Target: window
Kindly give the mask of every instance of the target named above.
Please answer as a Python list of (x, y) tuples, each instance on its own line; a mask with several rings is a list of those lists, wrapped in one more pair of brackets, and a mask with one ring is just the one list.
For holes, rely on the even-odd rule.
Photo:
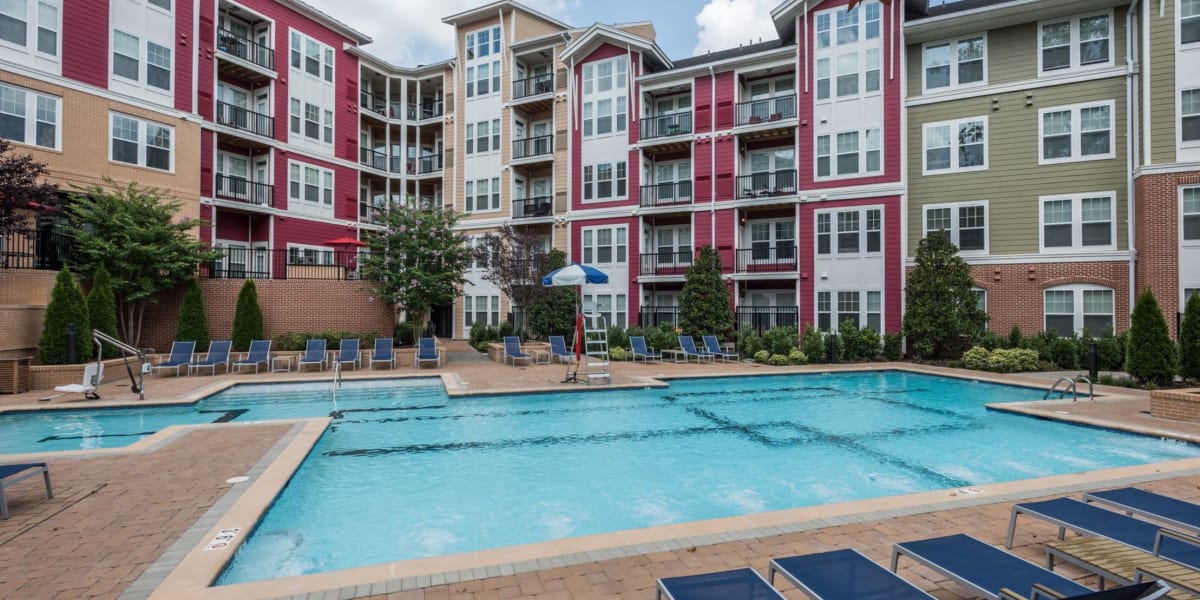
[(818, 328), (824, 331), (830, 331), (832, 318), (831, 299), (831, 292), (825, 291), (821, 291), (817, 293), (817, 320)]
[(859, 253), (859, 214), (857, 211), (837, 212), (837, 225), (838, 229), (837, 244), (838, 253)]
[(467, 67), (466, 72), (466, 94), (468, 98), (474, 97), (475, 93), (474, 88), (474, 82), (475, 78), (474, 71), (474, 67)]
[(327, 45), (296, 31), (292, 31), (290, 35), (290, 47), (291, 67), (329, 83), (333, 81), (334, 58), (333, 49)]
[(874, 39), (880, 37), (881, 5), (877, 2), (872, 2), (865, 5), (866, 21), (865, 39)]
[(1192, 187), (1182, 189), (1182, 235), (1184, 241), (1195, 242), (1200, 242), (1200, 187)]
[(333, 199), (333, 184), (334, 176), (333, 171), (326, 169), (293, 162), (289, 162), (289, 206), (294, 206), (302, 210), (311, 210), (332, 211)]
[(591, 303), (594, 307), (595, 312), (604, 316), (608, 326), (625, 328), (627, 324), (627, 303), (625, 294), (585, 294), (583, 298), (584, 303)]
[(595, 165), (585, 165), (583, 173), (583, 184), (584, 200), (608, 200), (625, 198), (627, 194), (627, 165), (625, 161), (619, 161), (615, 163), (602, 163)]
[(923, 50), (924, 74), (924, 88), (926, 92), (985, 83), (985, 40), (983, 36), (926, 45)]
[(821, 58), (817, 60), (816, 69), (816, 74), (817, 100), (829, 99), (830, 95), (830, 62), (828, 58)]
[(845, 292), (840, 290), (837, 294), (837, 308), (838, 312), (836, 325), (840, 327), (841, 323), (848, 320), (853, 322), (854, 326), (857, 328), (861, 327), (859, 314), (860, 310), (860, 293), (856, 291)]
[(140, 67), (139, 69), (140, 45), (140, 38), (118, 30), (113, 30), (113, 43), (112, 66), (114, 75), (135, 81), (139, 81)]
[(924, 124), (924, 173), (972, 171), (987, 169), (986, 135), (987, 117), (980, 117), (966, 120)]
[[(877, 208), (839, 210), (841, 211), (823, 211), (815, 214), (817, 255), (859, 255), (863, 253), (877, 253), (882, 251), (882, 210)], [(836, 239), (833, 229), (836, 220)]]
[(476, 71), (476, 93), (480, 96), (484, 96), (490, 94), (490, 79), (489, 75), (490, 71), (490, 65), (485, 63), (477, 66)]
[(859, 35), (859, 12), (857, 8), (849, 10), (839, 10), (836, 12), (837, 30), (837, 41), (838, 45), (853, 43), (858, 41)]
[(1112, 44), (1111, 15), (1103, 14), (1052, 22), (1041, 23), (1039, 39), (1040, 49), (1039, 55), (1040, 72), (1044, 74), (1075, 68), (1094, 66), (1106, 66), (1112, 64), (1111, 51)]
[(1180, 7), (1180, 43), (1185, 44), (1200, 42), (1200, 0), (1181, 0)]
[(169, 0), (148, 0), (149, 4), (156, 6), (165, 10), (170, 11), (172, 2)]
[[(987, 316), (987, 289), (973, 287), (970, 291), (976, 296), (977, 308)], [(987, 325), (987, 321), (986, 319), (982, 325), (981, 329), (986, 330), (988, 329)]]
[(304, 121), (304, 135), (314, 140), (320, 141), (320, 108), (315, 104), (304, 103), (303, 119)]
[(1041, 246), (1043, 250), (1115, 249), (1115, 194), (1110, 192), (1102, 194), (1088, 194), (1071, 197), (1042, 198), (1041, 227)]
[(0, 84), (0, 137), (15, 142), (55, 149), (59, 147), (59, 98), (16, 87)]
[(1115, 154), (1112, 136), (1112, 115), (1115, 103), (1110, 101), (1102, 104), (1081, 105), (1043, 109), (1040, 112), (1039, 129), (1041, 151), (1038, 164), (1044, 164), (1113, 158)]
[(467, 33), (465, 39), (466, 60), (472, 60), (476, 58), (482, 58), (492, 55), (498, 55), (500, 52), (501, 36), (499, 26), (495, 26), (490, 28)]
[(117, 162), (166, 171), (172, 170), (172, 156), (173, 128), (151, 121), (144, 120), (111, 112), (110, 159)]
[(943, 230), (951, 242), (964, 252), (987, 252), (987, 203), (959, 203), (947, 205), (928, 205), (924, 207), (924, 237)]
[(859, 90), (858, 86), (859, 82), (858, 59), (857, 53), (851, 53), (838, 56), (837, 61), (838, 74), (837, 81), (837, 96), (840, 97), (857, 95)]
[(859, 136), (858, 132), (837, 133), (837, 171), (838, 175), (855, 174), (859, 172)]
[(866, 70), (864, 76), (864, 92), (869, 93), (880, 91), (881, 73), (880, 59), (881, 53), (879, 49), (868, 49), (865, 54), (866, 56)]
[[(1180, 111), (1181, 117), (1180, 130), (1180, 139), (1184, 142), (1200, 142), (1200, 88), (1181, 91)], [(1196, 0), (1199, 5), (1200, 0)]]
[(58, 51), (59, 10), (57, 6), (44, 2), (39, 2), (38, 9), (37, 52), (57, 57)]
[(324, 143), (328, 144), (332, 144), (333, 130), (333, 113), (329, 110), (325, 110), (323, 113), (324, 117), (323, 138)]
[(816, 153), (817, 157), (817, 177), (826, 177), (830, 176), (830, 136), (827, 135), (817, 136), (817, 149)]
[(625, 264), (627, 259), (627, 229), (623, 226), (616, 227), (594, 228), (587, 228), (583, 230), (583, 262), (587, 264)]
[(493, 119), (491, 128), (492, 134), (492, 145), (493, 151), (500, 151), (500, 119)]
[(881, 252), (882, 233), (881, 230), (881, 209), (871, 209), (866, 211), (866, 252)]
[(25, 0), (6, 0), (0, 3), (0, 39), (9, 42), (23, 46), (27, 45), (28, 7)]
[[(876, 173), (881, 170), (881, 131), (877, 129), (869, 129), (861, 133), (857, 131), (837, 133), (836, 138), (836, 175), (840, 176)], [(831, 136), (822, 134), (816, 138), (816, 177), (828, 177), (834, 175), (831, 171)]]
[(830, 31), (831, 23), (831, 16), (829, 12), (825, 12), (817, 15), (817, 48), (828, 48), (831, 44), (831, 35)]
[(171, 90), (171, 71), (172, 67), (171, 56), (171, 49), (151, 42), (147, 42), (147, 84), (164, 90)]
[(463, 299), (464, 311), (464, 325), (467, 332), (476, 321), (491, 326), (499, 326), (499, 313), (500, 299), (498, 295), (484, 296), (468, 296), (464, 295)]
[(844, 290), (840, 291), (817, 291), (816, 307), (818, 328), (823, 331), (837, 331), (843, 321), (851, 321), (856, 328), (869, 327), (878, 332), (882, 331), (882, 291), (873, 291)]
[(488, 121), (483, 121), (476, 124), (476, 137), (475, 148), (477, 153), (486, 153), (490, 152), (490, 144), (489, 129), (490, 125)]
[(817, 253), (823, 255), (827, 255), (831, 253), (831, 213), (826, 212), (817, 214), (816, 218), (817, 226)]
[(1067, 337), (1082, 333), (1086, 329), (1090, 335), (1103, 335), (1112, 331), (1114, 326), (1114, 293), (1112, 289), (1093, 285), (1058, 286), (1044, 291), (1044, 322), (1045, 330), (1055, 332), (1060, 336)]

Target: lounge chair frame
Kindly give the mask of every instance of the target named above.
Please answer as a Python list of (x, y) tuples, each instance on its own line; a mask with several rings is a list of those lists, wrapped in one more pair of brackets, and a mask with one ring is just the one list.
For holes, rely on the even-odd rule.
[(1167, 515), (1160, 511), (1155, 511), (1143, 503), (1138, 503), (1139, 498), (1163, 503), (1174, 504), (1179, 508), (1194, 510), (1200, 519), (1200, 505), (1195, 504), (1137, 488), (1123, 488), (1119, 489), (1085, 493), (1082, 497), (1083, 502), (1101, 504), (1119, 510), (1130, 516), (1137, 515), (1159, 521), (1173, 528), (1194, 533), (1200, 533), (1200, 522), (1180, 520)]
[[(420, 370), (422, 362), (435, 362), (435, 367), (440, 368), (442, 356), (441, 349), (436, 346), (436, 338), (432, 337), (424, 337), (418, 339), (418, 344), (414, 356), (414, 367)], [(423, 353), (427, 350), (431, 350), (434, 356), (430, 357)]]
[[(254, 366), (254, 372), (257, 374), (259, 370), (259, 364), (262, 364), (264, 369), (268, 368), (270, 364), (271, 355), (270, 351), (272, 340), (267, 339), (263, 340), (252, 340), (249, 349), (243, 359), (235, 361), (231, 363), (231, 368), (236, 368), (239, 374), (244, 366)], [(255, 347), (265, 344), (265, 350)], [(256, 349), (260, 352), (261, 358), (256, 355)]]
[[(376, 363), (382, 363), (389, 364), (391, 369), (396, 369), (397, 359), (394, 347), (394, 338), (389, 337), (387, 338), (375, 338), (374, 349), (368, 361), (368, 368), (373, 369)], [(386, 358), (376, 358), (380, 356), (381, 342), (385, 342), (384, 346)]]
[[(358, 337), (340, 340), (338, 353), (333, 360), (340, 366), (349, 364), (356, 370), (361, 369), (361, 343)], [(346, 352), (349, 346), (353, 346), (353, 358), (346, 358), (344, 353)]]
[[(505, 336), (503, 340), (503, 363), (506, 364), (511, 360), (514, 367), (518, 360), (526, 360), (531, 366), (533, 363), (533, 358), (531, 354), (524, 352), (521, 348), (520, 338), (516, 336)], [(515, 353), (510, 351), (515, 347)]]
[(45, 461), (37, 463), (29, 463), (5, 465), (0, 465), (0, 519), (7, 520), (10, 516), (7, 503), (6, 490), (13, 485), (39, 474), (43, 475), (47, 498), (53, 498), (53, 494), (48, 465)]
[(720, 343), (715, 335), (705, 335), (701, 337), (704, 344), (704, 350), (714, 358), (719, 358), (724, 362), (730, 359), (736, 361), (741, 357), (737, 352), (729, 353), (721, 349)]
[[(304, 353), (297, 358), (297, 372), (301, 371), (305, 365), (314, 364), (318, 365), (320, 372), (326, 368), (328, 360), (327, 345), (324, 339), (315, 338), (307, 340)], [(320, 360), (307, 360), (309, 353), (311, 344), (319, 342), (320, 348)]]
[[(227, 374), (229, 373), (231, 356), (232, 340), (215, 340), (210, 342), (210, 345), (203, 361), (191, 362), (188, 366), (189, 368), (188, 373), (190, 377), (193, 372), (203, 368), (210, 368), (211, 375), (215, 376), (215, 371), (217, 366), (224, 366)], [(224, 360), (216, 361), (212, 361), (214, 349), (220, 345), (224, 345)]]
[[(175, 377), (179, 376), (180, 369), (191, 364), (194, 359), (195, 353), (195, 341), (173, 341), (172, 348), (167, 360), (162, 363), (153, 366), (152, 369), (155, 373), (160, 370), (175, 369)], [(177, 345), (184, 345), (186, 348), (189, 343), (191, 348), (186, 361), (176, 361), (172, 360), (176, 355), (175, 349)]]
[[(784, 596), (774, 589), (769, 582), (753, 569), (747, 568), (740, 568), (726, 571), (671, 578), (661, 578), (657, 581), (656, 590), (656, 600), (661, 600), (665, 597), (669, 600), (688, 600), (688, 596), (677, 596), (669, 589), (670, 581), (676, 581), (692, 577), (725, 575), (745, 577), (753, 581), (761, 582), (761, 591), (768, 594), (772, 592), (777, 600), (785, 600)], [(729, 600), (736, 600), (735, 597)]]
[[(855, 566), (867, 570), (875, 571), (876, 575), (887, 578), (912, 592), (905, 597), (935, 600), (935, 598), (901, 577), (868, 558), (855, 549), (848, 549), (814, 554), (809, 557), (829, 556), (836, 554), (843, 554), (855, 561)], [(815, 600), (843, 600), (850, 597), (848, 595), (832, 596), (823, 595), (815, 590), (800, 577), (778, 561), (789, 560), (785, 559), (772, 559), (769, 564), (768, 581), (774, 585), (776, 572), (780, 574), (796, 587)]]
[[(550, 344), (549, 359), (550, 362), (557, 361), (561, 364), (573, 364), (575, 356), (566, 345), (565, 337), (560, 335), (555, 335), (548, 338)], [(556, 340), (560, 343), (563, 352), (559, 353), (555, 345)]]
[[(678, 339), (680, 347), (676, 355), (675, 361), (680, 363), (679, 358), (682, 355), (684, 364), (694, 357), (698, 364), (705, 358), (715, 362), (715, 357), (709, 353), (699, 350), (692, 336), (679, 335)], [(691, 343), (692, 348), (695, 352), (691, 351), (684, 347), (683, 339), (687, 338)]]
[[(644, 336), (630, 336), (630, 356), (635, 363), (640, 356), (645, 364), (650, 360), (662, 361), (662, 354), (646, 344)], [(642, 347), (640, 352), (634, 340), (640, 341)]]

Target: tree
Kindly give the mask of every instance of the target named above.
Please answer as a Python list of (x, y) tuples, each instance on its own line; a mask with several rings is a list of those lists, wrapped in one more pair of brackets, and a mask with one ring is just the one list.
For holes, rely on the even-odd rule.
[(256, 286), (252, 280), (247, 279), (244, 284), (238, 296), (232, 328), (232, 346), (235, 351), (248, 351), (251, 341), (257, 339), (262, 339), (264, 332), (262, 311), (257, 299)]
[(11, 144), (5, 140), (0, 140), (0, 233), (16, 228), (24, 219), (17, 211), (36, 205), (56, 204), (58, 199), (58, 187), (43, 180), (47, 174), (46, 165), (34, 160), (31, 155), (11, 153)]
[(919, 243), (916, 254), (916, 265), (907, 278), (906, 309), (903, 320), (903, 328), (913, 355), (919, 358), (956, 358), (968, 347), (987, 319), (986, 313), (979, 309), (977, 297), (972, 291), (973, 281), (969, 266), (958, 254), (958, 248), (951, 243), (944, 231), (925, 236)]
[(203, 293), (197, 281), (193, 278), (187, 286), (180, 307), (176, 334), (174, 339), (182, 341), (195, 341), (197, 351), (201, 351), (209, 346), (209, 332), (204, 308)]
[(453, 303), (461, 286), (467, 283), (462, 274), (471, 256), (462, 236), (453, 230), (457, 220), (456, 213), (438, 208), (409, 208), (397, 205), (382, 215), (379, 222), (386, 229), (367, 235), (368, 253), (360, 263), (363, 275), (382, 298), (407, 312), (410, 319), (421, 332), (425, 330), (432, 307)]
[(1200, 294), (1189, 294), (1185, 309), (1183, 321), (1181, 325), (1179, 338), (1180, 352), (1180, 375), (1187, 379), (1200, 380)]
[[(101, 264), (93, 274), (91, 287), (86, 300), (89, 319), (92, 329), (114, 337), (118, 336), (115, 298), (111, 285), (111, 278), (106, 268)], [(103, 353), (106, 358), (111, 358), (119, 356), (120, 352), (117, 348), (106, 344), (103, 348)]]
[(73, 218), (72, 231), (75, 238), (77, 268), (85, 275), (91, 275), (104, 263), (112, 276), (112, 286), (116, 301), (120, 336), (125, 342), (135, 346), (139, 345), (146, 305), (157, 300), (157, 295), (195, 277), (197, 266), (200, 262), (218, 259), (218, 253), (205, 247), (191, 232), (203, 222), (195, 219), (176, 217), (182, 205), (162, 190), (131, 183), (123, 187), (106, 178), (107, 188), (92, 186), (72, 195), (68, 209)]
[(472, 259), (485, 268), (483, 279), (496, 285), (503, 294), (509, 298), (513, 305), (526, 312), (524, 323), (514, 323), (519, 327), (528, 325), (528, 312), (535, 303), (544, 296), (552, 295), (552, 290), (541, 286), (541, 276), (557, 267), (550, 266), (549, 255), (542, 237), (534, 229), (526, 227), (514, 227), (506, 222), (494, 233), (484, 236), (472, 251)]
[(86, 362), (90, 357), (93, 342), (91, 338), (91, 329), (83, 296), (70, 272), (64, 267), (58, 274), (44, 318), (42, 334), (39, 343), (39, 362), (50, 365), (68, 364), (69, 354), (67, 339), (68, 324), (73, 324), (75, 329), (75, 354), (76, 362)]
[(696, 335), (713, 334), (722, 339), (729, 339), (733, 333), (733, 317), (729, 290), (722, 279), (723, 266), (719, 253), (709, 245), (705, 245), (700, 250), (695, 262), (688, 268), (680, 297), (679, 323), (685, 333)]
[(1166, 321), (1152, 292), (1148, 287), (1138, 298), (1131, 317), (1131, 325), (1127, 345), (1125, 369), (1129, 374), (1144, 383), (1156, 385), (1164, 385), (1173, 382), (1176, 366), (1176, 359), (1174, 347), (1169, 337)]
[[(531, 334), (541, 337), (558, 334), (568, 334), (573, 331), (575, 325), (576, 303), (576, 290), (572, 287), (555, 286), (542, 288), (542, 293), (527, 306), (527, 326)], [(548, 254), (545, 266), (546, 273), (567, 265), (565, 252), (555, 249)]]

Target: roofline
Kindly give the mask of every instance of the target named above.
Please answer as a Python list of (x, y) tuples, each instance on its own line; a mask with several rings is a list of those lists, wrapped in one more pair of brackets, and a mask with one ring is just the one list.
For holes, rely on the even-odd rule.
[(387, 70), (391, 74), (414, 76), (421, 76), (427, 74), (433, 74), (449, 68), (454, 59), (447, 59), (415, 67), (406, 67), (395, 65), (358, 47), (347, 47), (346, 51), (368, 62)]
[[(554, 38), (561, 38), (562, 43), (569, 43), (569, 32), (563, 31), (561, 32), (555, 32), (535, 37), (517, 41), (509, 45), (509, 50), (516, 51), (522, 49), (536, 47), (551, 41)], [(560, 42), (553, 42), (556, 44)]]
[(303, 14), (327, 26), (341, 34), (354, 40), (359, 45), (373, 42), (372, 38), (327, 14), (300, 0), (277, 0), (282, 4), (286, 5)]
[(597, 35), (604, 35), (622, 41), (627, 44), (633, 44), (647, 50), (669, 70), (673, 64), (657, 45), (654, 41), (627, 32), (606, 24), (595, 23), (580, 35), (567, 44), (560, 56), (560, 60), (565, 61), (575, 52), (584, 45), (585, 41)]
[(809, 4), (808, 11), (811, 11), (823, 2), (823, 0), (785, 0), (769, 12), (781, 40), (786, 38), (786, 34), (791, 32), (791, 26), (795, 17), (802, 13), (804, 4)]
[(636, 81), (652, 83), (660, 79), (668, 79), (695, 71), (705, 71), (712, 67), (725, 66), (770, 58), (774, 58), (776, 54), (781, 55), (790, 55), (795, 53), (795, 44), (789, 44), (757, 53), (733, 57), (712, 62), (699, 64), (645, 74), (638, 77)]
[(520, 10), (538, 17), (564, 29), (573, 29), (570, 25), (516, 1), (512, 0), (498, 0), (491, 3), (444, 17), (441, 22), (448, 24), (456, 24), (461, 20), (489, 16), (497, 9), (509, 8), (515, 10)]

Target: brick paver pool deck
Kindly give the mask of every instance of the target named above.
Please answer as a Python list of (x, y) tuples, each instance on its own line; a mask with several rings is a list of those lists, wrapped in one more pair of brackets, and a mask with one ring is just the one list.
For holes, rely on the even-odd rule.
[[(40, 485), (25, 483), (12, 488), (9, 500), (13, 518), (0, 522), (0, 598), (28, 599), (91, 598), (145, 598), (199, 540), (246, 484), (225, 483), (230, 477), (261, 473), (300, 426), (288, 423), (238, 424), (184, 428), (152, 443), (121, 450), (48, 456), (56, 492), (52, 500), (45, 499)], [(652, 599), (657, 578), (747, 566), (765, 574), (769, 558), (853, 546), (886, 566), (894, 542), (961, 532), (1001, 545), (1012, 503), (1000, 495), (988, 499), (986, 490), (966, 507), (947, 509), (931, 502), (929, 510), (876, 511), (860, 518), (841, 516), (804, 531), (746, 536), (716, 534), (697, 546), (652, 542), (642, 554), (594, 551), (538, 561), (533, 568), (483, 567), (469, 576), (440, 574), (387, 581), (348, 582), (339, 587), (293, 596), (300, 598), (357, 598), (409, 600), (532, 598), (539, 599)], [(1021, 409), (1041, 416), (1136, 428), (1162, 435), (1200, 441), (1200, 425), (1150, 418), (1146, 394), (1098, 387), (1099, 402), (1036, 402)], [(563, 366), (518, 367), (473, 363), (456, 371), (453, 358), (443, 369), (424, 369), (420, 374), (445, 374), (453, 394), (562, 388)], [(613, 382), (618, 385), (646, 385), (655, 376), (733, 375), (840, 370), (848, 366), (777, 368), (743, 364), (693, 365), (616, 363)], [(147, 401), (168, 401), (205, 395), (229, 382), (330, 380), (326, 374), (270, 374), (205, 377), (155, 377), (148, 382)], [(1200, 502), (1200, 467), (1157, 476), (1153, 467), (1142, 469), (1134, 479), (1149, 489)], [(31, 405), (83, 407), (135, 400), (126, 388), (112, 382), (101, 389), (105, 400), (82, 402), (66, 396), (38, 403), (46, 391), (0, 397), (0, 409)], [(940, 599), (972, 598), (967, 590), (926, 569), (902, 562), (901, 574)], [(1054, 538), (1056, 529), (1033, 520), (1022, 521), (1014, 552), (1039, 563), (1044, 562), (1044, 541)], [(1096, 488), (1096, 484), (1067, 477), (1043, 492), (1046, 497)], [(1045, 389), (1050, 382), (1036, 376), (997, 378)], [(777, 583), (789, 598), (805, 597), (782, 582)], [(416, 375), (412, 367), (403, 367), (387, 375)], [(381, 376), (362, 372), (347, 377)], [(1064, 566), (1066, 575), (1082, 575)], [(957, 500), (945, 490), (946, 501)], [(294, 597), (279, 589), (280, 597)]]

